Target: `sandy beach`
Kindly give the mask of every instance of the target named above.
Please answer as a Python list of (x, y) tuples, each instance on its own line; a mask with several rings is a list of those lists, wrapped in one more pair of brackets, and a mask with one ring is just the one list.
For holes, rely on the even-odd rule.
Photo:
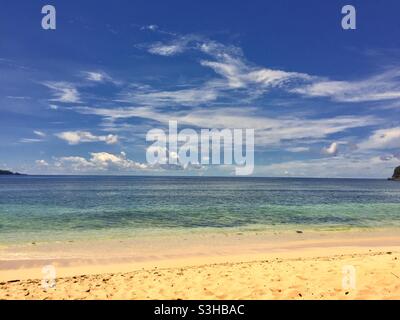
[[(113, 240), (78, 243), (35, 244), (0, 248), (0, 299), (400, 299), (400, 236), (398, 230), (382, 230), (378, 231), (334, 232), (310, 232), (254, 233), (210, 234), (179, 237), (165, 237), (156, 241), (149, 239), (135, 239)], [(42, 267), (52, 265), (57, 274), (54, 288), (43, 287)]]

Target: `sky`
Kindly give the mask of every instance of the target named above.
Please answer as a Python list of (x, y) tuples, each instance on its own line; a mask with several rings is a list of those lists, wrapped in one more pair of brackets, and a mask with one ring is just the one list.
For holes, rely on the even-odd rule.
[[(343, 1), (295, 0), (263, 1), (142, 1), (35, 1), (1, 1), (0, 20), (0, 168), (33, 174), (207, 175), (234, 175), (234, 167), (227, 165), (176, 167), (151, 166), (146, 161), (146, 150), (150, 145), (145, 136), (152, 129), (166, 129), (170, 120), (176, 120), (180, 129), (225, 128), (247, 128), (255, 130), (255, 176), (388, 178), (400, 162), (400, 3), (395, 0)], [(56, 7), (56, 30), (44, 30), (41, 25), (43, 6), (48, 4)], [(343, 6), (348, 4), (356, 8), (356, 30), (343, 30), (341, 23)]]

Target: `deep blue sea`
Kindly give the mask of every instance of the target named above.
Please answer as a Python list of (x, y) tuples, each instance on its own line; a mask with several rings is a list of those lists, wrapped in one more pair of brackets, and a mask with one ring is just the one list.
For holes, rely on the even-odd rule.
[(61, 241), (79, 238), (135, 237), (145, 233), (199, 232), (229, 230), (269, 230), (306, 228), (332, 230), (353, 228), (400, 227), (400, 183), (383, 180), (322, 179), (258, 178), (166, 177), (64, 176), (0, 176), (0, 244), (31, 241)]

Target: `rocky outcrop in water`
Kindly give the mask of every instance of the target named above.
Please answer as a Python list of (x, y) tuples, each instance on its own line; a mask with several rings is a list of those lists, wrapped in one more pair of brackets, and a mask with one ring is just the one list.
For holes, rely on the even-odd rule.
[(400, 166), (398, 167), (394, 170), (394, 172), (393, 177), (388, 180), (396, 181), (400, 181)]

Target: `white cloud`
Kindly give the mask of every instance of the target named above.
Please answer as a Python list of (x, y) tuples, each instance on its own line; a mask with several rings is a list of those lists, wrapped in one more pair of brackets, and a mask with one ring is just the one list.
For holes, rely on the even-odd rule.
[(116, 155), (104, 152), (100, 152), (98, 153), (91, 153), (91, 157), (90, 162), (94, 164), (97, 168), (98, 167), (106, 169), (114, 166), (120, 169), (146, 169), (148, 166), (145, 164), (138, 163), (133, 161), (126, 158), (126, 153), (122, 152), (118, 155)]
[(62, 157), (57, 159), (55, 163), (55, 167), (63, 169), (71, 169), (75, 171), (82, 171), (95, 168), (94, 167), (94, 165), (89, 161), (82, 157), (74, 156), (70, 156), (66, 157)]
[(67, 132), (63, 132), (56, 134), (57, 137), (68, 142), (70, 145), (74, 145), (82, 143), (91, 142), (104, 142), (107, 144), (114, 144), (118, 143), (118, 136), (116, 135), (108, 134), (110, 135), (98, 136), (92, 134), (92, 133), (85, 131), (65, 131)]
[[(205, 169), (200, 165), (190, 165), (184, 166), (180, 164), (175, 165), (169, 164), (164, 165), (160, 164), (151, 165), (134, 161), (127, 158), (126, 152), (123, 152), (116, 154), (105, 152), (96, 152), (90, 153), (90, 157), (87, 158), (79, 156), (68, 156), (56, 158), (53, 164), (46, 165), (47, 172), (52, 171), (60, 173), (68, 173), (79, 172), (80, 174), (87, 173), (118, 173), (116, 172), (128, 173), (141, 172), (145, 171), (149, 173), (174, 171), (193, 170), (198, 173), (199, 169)], [(165, 149), (161, 149), (158, 151), (166, 151), (170, 157), (179, 157), (176, 153), (169, 152)], [(36, 163), (39, 166), (45, 167), (39, 159)], [(150, 150), (155, 151), (153, 147), (149, 147)]]
[(118, 171), (124, 171), (126, 172), (134, 170), (143, 170), (149, 167), (145, 164), (140, 163), (127, 159), (126, 155), (123, 151), (119, 154), (113, 154), (105, 152), (98, 152), (96, 153), (92, 153), (89, 159), (82, 157), (77, 156), (73, 156), (57, 158), (55, 162), (55, 166), (60, 170), (86, 172)]
[(37, 165), (41, 167), (45, 167), (49, 166), (49, 163), (47, 161), (43, 160), (37, 160), (35, 161), (36, 165)]
[(49, 88), (53, 90), (53, 95), (56, 97), (50, 101), (54, 101), (66, 103), (79, 103), (80, 101), (80, 96), (78, 91), (75, 87), (75, 86), (70, 83), (64, 82), (45, 82), (44, 85)]
[(323, 148), (322, 152), (325, 154), (330, 155), (336, 156), (338, 154), (338, 150), (339, 150), (338, 144), (337, 142), (333, 142), (329, 147)]
[(359, 144), (358, 147), (361, 149), (375, 149), (379, 150), (386, 149), (396, 149), (400, 148), (400, 127), (394, 127), (396, 128), (384, 129), (376, 130), (369, 138)]

